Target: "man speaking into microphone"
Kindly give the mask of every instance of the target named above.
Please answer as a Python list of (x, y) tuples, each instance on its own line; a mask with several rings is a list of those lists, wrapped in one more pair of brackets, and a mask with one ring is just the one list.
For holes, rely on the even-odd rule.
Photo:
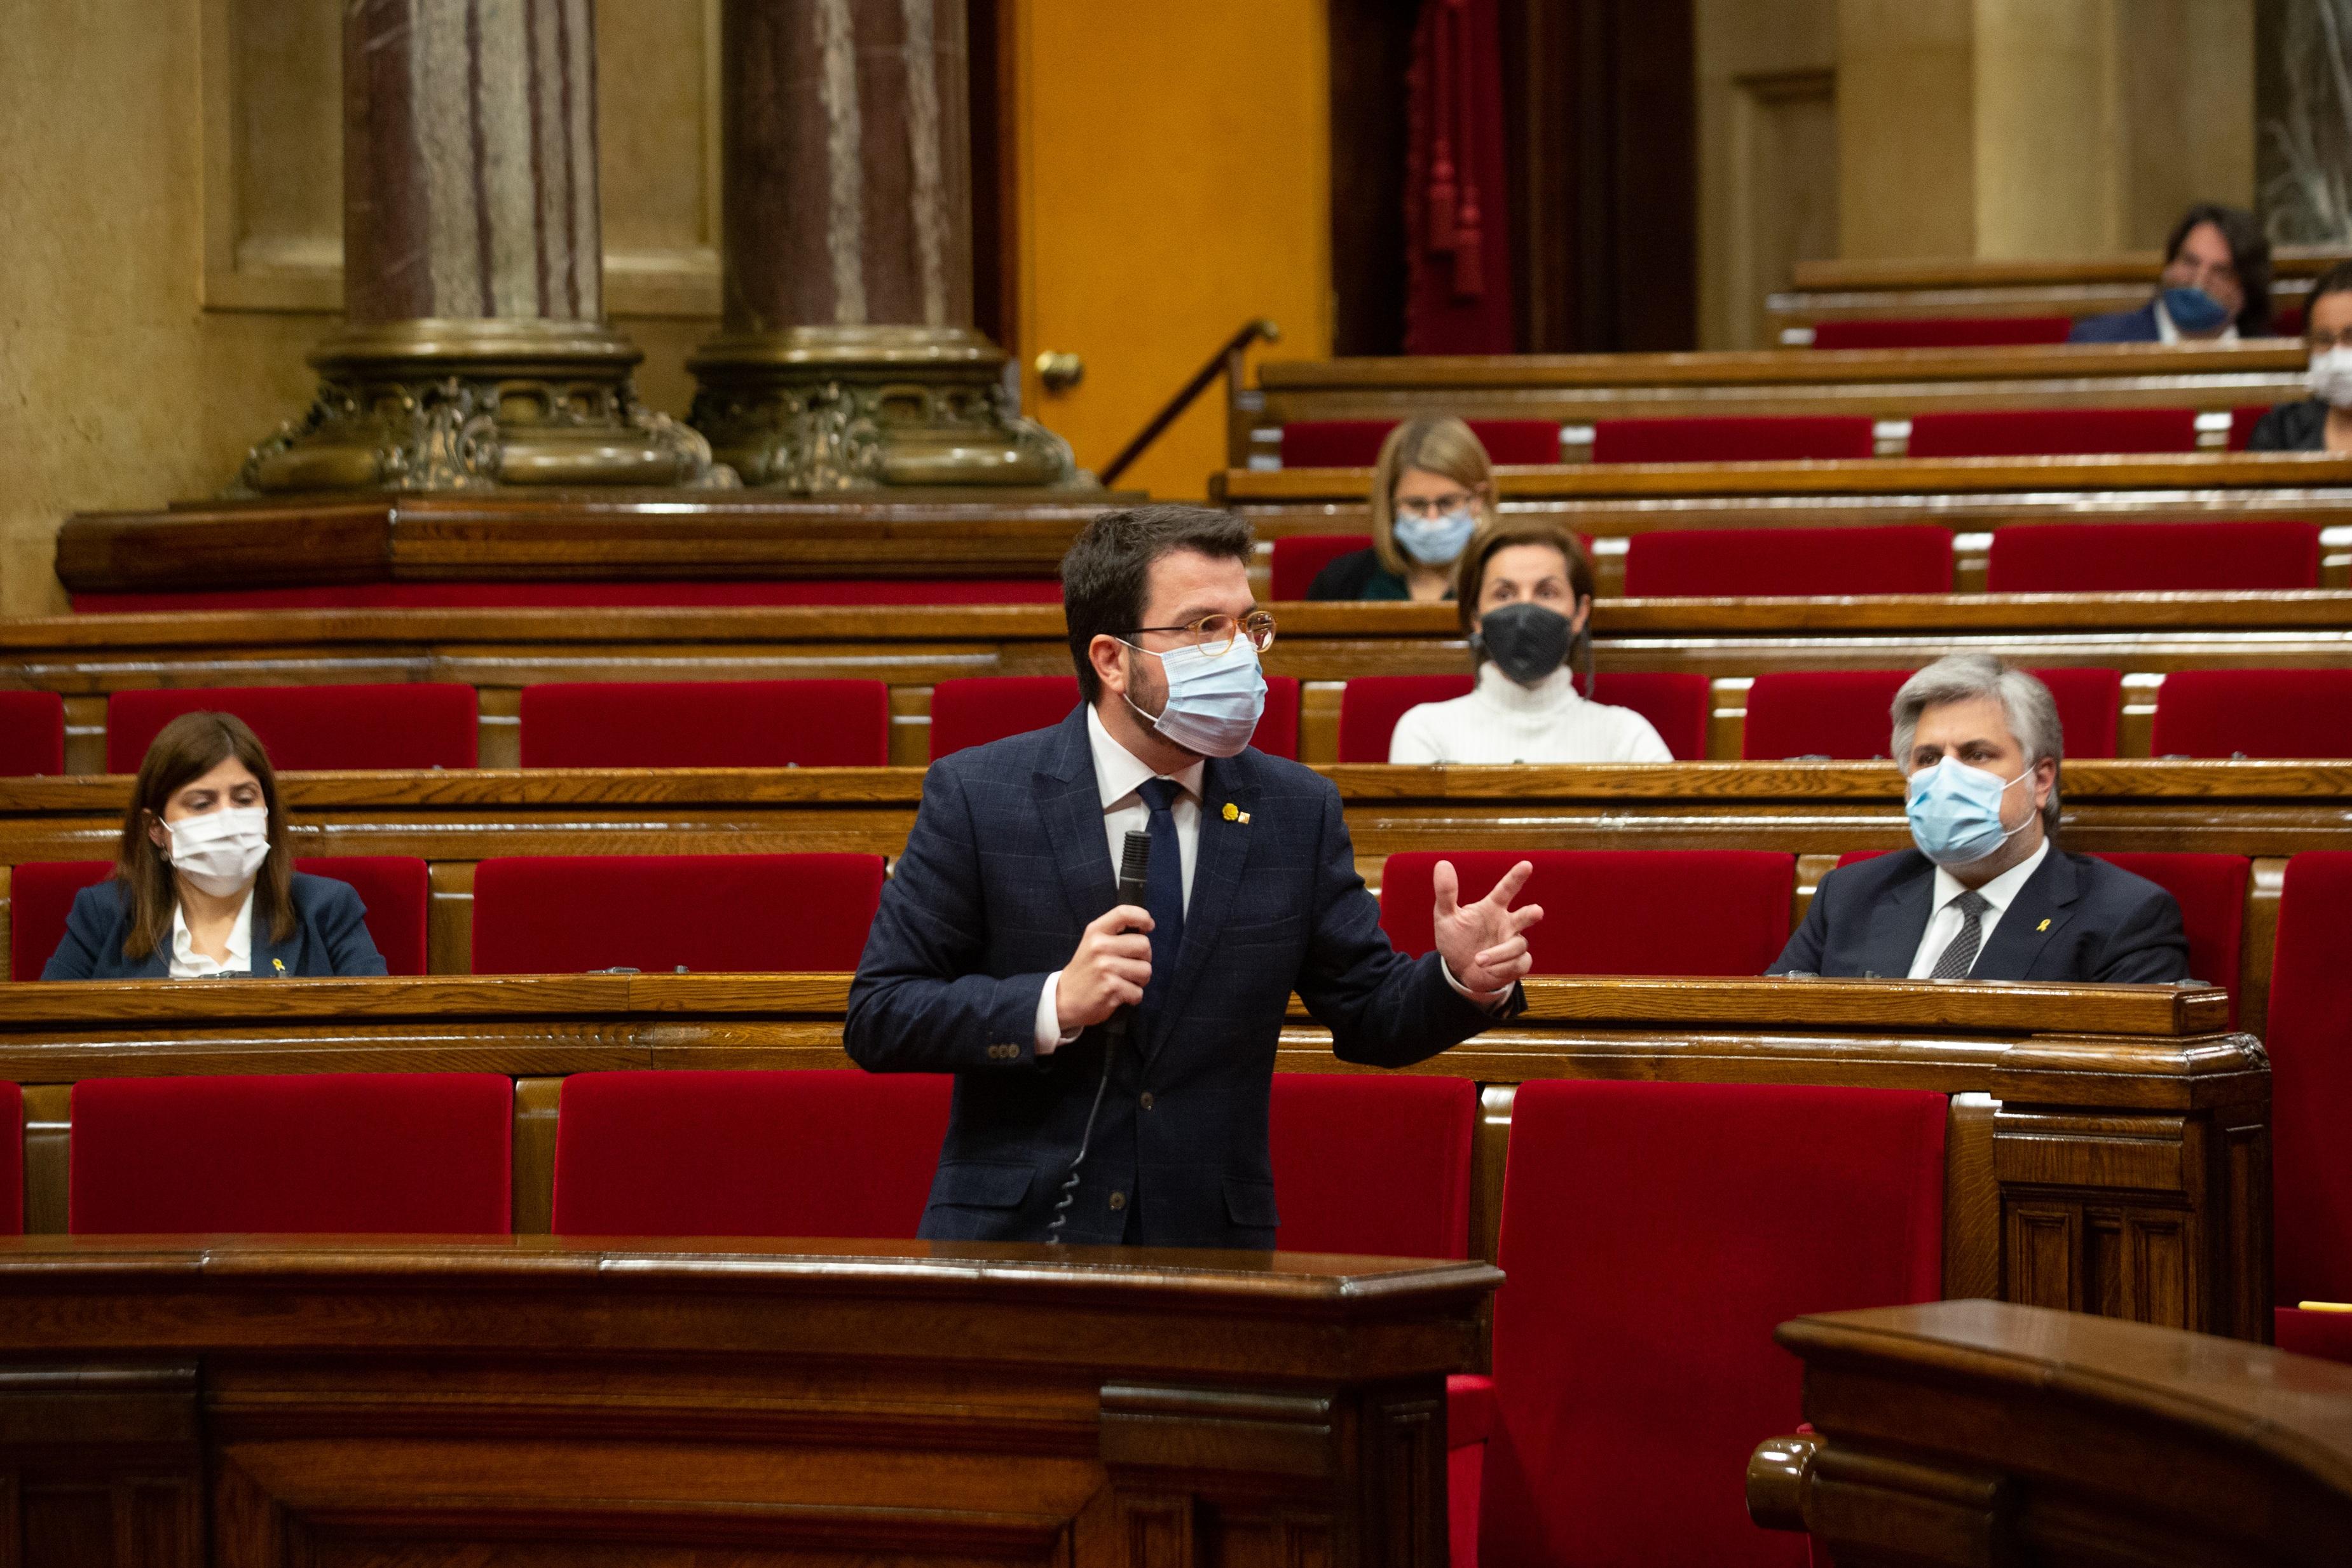
[[(1246, 581), (1252, 535), (1240, 517), (1195, 507), (1159, 506), (1105, 514), (1089, 524), (1062, 561), (1065, 610), (1082, 702), (1059, 726), (954, 754), (931, 765), (909, 841), (883, 895), (848, 1000), (845, 1046), (866, 1070), (955, 1072), (954, 1106), (919, 1234), (933, 1239), (1272, 1249), (1279, 1222), (1268, 1145), (1268, 1107), (1277, 1039), (1294, 989), (1348, 1061), (1394, 1067), (1428, 1058), (1518, 1010), (1537, 906), (1509, 907), (1532, 869), (1517, 864), (1481, 901), (1462, 904), (1451, 865), (1436, 868), (1436, 953), (1412, 959), (1391, 948), (1360, 876), (1335, 787), (1305, 767), (1248, 748), (1266, 692), (1258, 659), (1276, 632)], [(1140, 904), (1119, 903), (1116, 875), (1130, 831), (1148, 841)]]

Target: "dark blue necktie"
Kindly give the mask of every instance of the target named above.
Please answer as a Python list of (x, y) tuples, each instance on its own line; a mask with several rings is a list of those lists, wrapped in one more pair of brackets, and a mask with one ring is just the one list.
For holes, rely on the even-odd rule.
[(1183, 792), (1174, 780), (1156, 778), (1142, 782), (1138, 791), (1150, 811), (1148, 832), (1150, 844), (1145, 904), (1155, 924), (1150, 936), (1152, 976), (1139, 1010), (1147, 1019), (1155, 1014), (1173, 980), (1182, 935), (1183, 894), (1181, 858), (1171, 807)]

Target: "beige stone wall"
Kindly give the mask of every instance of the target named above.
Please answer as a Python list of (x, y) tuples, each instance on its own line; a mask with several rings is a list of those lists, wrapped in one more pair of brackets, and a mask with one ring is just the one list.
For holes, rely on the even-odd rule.
[[(21, 616), (65, 609), (52, 570), (55, 528), (71, 511), (151, 507), (215, 493), (234, 476), (247, 447), (305, 408), (313, 381), (303, 356), (334, 324), (340, 294), (339, 5), (331, 0), (0, 0), (0, 146), (8, 156), (0, 203), (0, 613)], [(607, 294), (615, 321), (647, 354), (638, 391), (654, 406), (682, 414), (692, 393), (683, 358), (717, 322), (717, 213), (714, 0), (601, 0), (598, 26)]]
[(1760, 307), (1764, 294), (1787, 286), (1792, 262), (1835, 256), (1839, 246), (1836, 77), (1837, 0), (1697, 0), (1696, 18), (1699, 166), (1699, 346), (1705, 350), (1767, 347)]

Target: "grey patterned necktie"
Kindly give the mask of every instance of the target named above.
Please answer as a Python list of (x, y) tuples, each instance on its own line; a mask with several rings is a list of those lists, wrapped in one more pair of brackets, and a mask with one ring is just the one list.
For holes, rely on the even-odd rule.
[(1942, 953), (1928, 978), (1937, 980), (1962, 978), (1969, 975), (1978, 956), (1982, 939), (1981, 915), (1991, 905), (1976, 889), (1965, 890), (1950, 903), (1963, 914), (1962, 928)]

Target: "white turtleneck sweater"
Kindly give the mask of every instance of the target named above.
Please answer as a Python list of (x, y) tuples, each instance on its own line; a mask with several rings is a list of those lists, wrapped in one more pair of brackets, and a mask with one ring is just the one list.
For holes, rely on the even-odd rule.
[(1647, 719), (1631, 709), (1588, 701), (1576, 691), (1570, 671), (1563, 666), (1530, 688), (1518, 685), (1489, 662), (1481, 665), (1474, 693), (1465, 697), (1415, 706), (1403, 715), (1392, 733), (1389, 761), (1393, 764), (1550, 764), (1673, 761), (1670, 751)]

